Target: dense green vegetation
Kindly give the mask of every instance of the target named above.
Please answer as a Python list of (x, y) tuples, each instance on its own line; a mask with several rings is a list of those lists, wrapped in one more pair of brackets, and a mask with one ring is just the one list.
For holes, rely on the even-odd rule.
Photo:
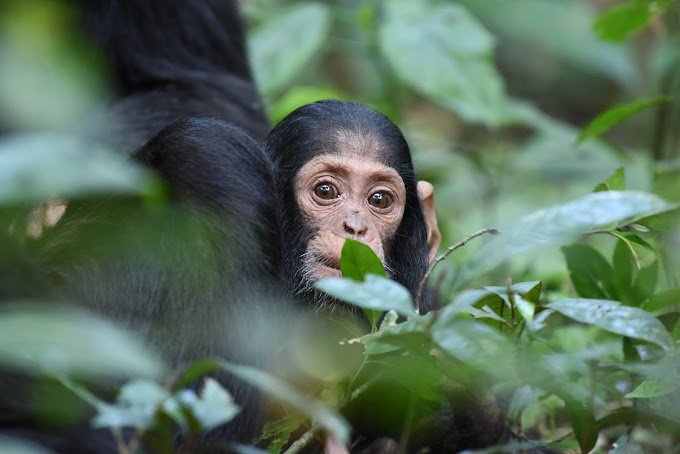
[[(508, 423), (524, 447), (529, 439), (573, 452), (677, 452), (680, 438), (680, 232), (677, 205), (680, 200), (680, 45), (680, 7), (675, 0), (588, 1), (584, 0), (391, 0), (320, 2), (244, 0), (253, 72), (274, 124), (297, 106), (331, 96), (366, 103), (389, 115), (407, 135), (420, 178), (433, 182), (444, 249), (485, 228), (497, 228), (500, 235), (480, 235), (439, 262), (430, 279), (446, 306), (439, 312), (419, 316), (408, 291), (378, 275), (384, 272), (359, 245), (348, 244), (342, 270), (348, 278), (321, 282), (318, 287), (364, 309), (372, 325), (369, 333), (347, 323), (342, 347), (363, 349), (356, 369), (328, 372), (322, 387), (307, 397), (265, 373), (217, 360), (202, 361), (164, 386), (154, 381), (163, 367), (153, 355), (116, 328), (78, 310), (55, 308), (44, 301), (4, 302), (0, 316), (0, 370), (24, 370), (36, 376), (44, 399), (59, 402), (66, 387), (97, 411), (96, 426), (145, 428), (160, 449), (171, 450), (170, 426), (177, 425), (195, 436), (233, 417), (237, 409), (217, 383), (208, 380), (201, 394), (184, 388), (194, 377), (221, 368), (270, 392), (294, 412), (268, 425), (259, 444), (274, 453), (298, 437), (293, 453), (320, 427), (345, 441), (351, 430), (336, 411), (359, 393), (373, 393), (365, 369), (396, 380), (421, 401), (437, 405), (451, 384), (482, 383), (505, 403)], [(69, 15), (49, 1), (12, 2), (0, 14), (0, 120), (5, 130), (59, 130), (73, 124), (106, 95), (105, 70), (70, 32)], [(4, 281), (30, 287), (31, 261), (16, 234), (15, 219), (23, 208), (57, 197), (69, 199), (113, 192), (160, 202), (157, 182), (116, 157), (55, 136), (30, 134), (0, 141), (0, 227), (13, 234), (0, 236), (0, 274)], [(117, 403), (104, 403), (81, 384), (101, 377), (126, 378)], [(0, 438), (0, 452), (37, 452), (14, 441)], [(55, 418), (67, 422), (77, 410), (69, 402)], [(138, 439), (120, 444), (133, 451)], [(375, 312), (389, 311), (381, 323)]]

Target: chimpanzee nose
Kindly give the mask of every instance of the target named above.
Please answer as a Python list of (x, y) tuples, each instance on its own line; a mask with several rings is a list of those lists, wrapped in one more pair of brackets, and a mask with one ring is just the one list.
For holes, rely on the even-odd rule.
[(367, 223), (363, 220), (361, 215), (355, 212), (351, 212), (346, 218), (343, 222), (343, 225), (345, 233), (353, 237), (361, 237), (365, 235), (368, 229)]

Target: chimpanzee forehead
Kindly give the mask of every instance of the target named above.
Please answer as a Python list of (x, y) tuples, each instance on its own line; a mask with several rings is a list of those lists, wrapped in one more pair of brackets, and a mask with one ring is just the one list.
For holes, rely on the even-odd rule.
[(396, 169), (398, 168), (398, 150), (391, 150), (389, 144), (378, 135), (370, 131), (351, 129), (338, 129), (332, 133), (332, 148), (323, 150), (326, 154), (333, 154), (342, 157), (359, 157), (366, 160), (366, 162), (371, 161)]

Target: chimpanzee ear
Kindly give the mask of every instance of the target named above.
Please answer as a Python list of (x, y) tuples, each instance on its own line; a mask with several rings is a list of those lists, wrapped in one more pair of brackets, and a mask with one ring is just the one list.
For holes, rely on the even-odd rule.
[(434, 187), (428, 182), (420, 180), (417, 186), (423, 209), (427, 230), (427, 237), (429, 249), (429, 261), (432, 261), (435, 257), (441, 243), (441, 234), (438, 227), (434, 204)]

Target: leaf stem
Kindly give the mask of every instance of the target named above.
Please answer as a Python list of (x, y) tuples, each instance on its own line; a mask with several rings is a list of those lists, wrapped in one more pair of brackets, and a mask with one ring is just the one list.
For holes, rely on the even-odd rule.
[(415, 299), (415, 303), (416, 313), (419, 313), (421, 297), (424, 287), (435, 267), (451, 253), (455, 250), (463, 246), (473, 239), (484, 234), (496, 234), (500, 233), (497, 229), (488, 227), (468, 236), (454, 245), (448, 247), (444, 253), (434, 259), (430, 264), (418, 287)]

